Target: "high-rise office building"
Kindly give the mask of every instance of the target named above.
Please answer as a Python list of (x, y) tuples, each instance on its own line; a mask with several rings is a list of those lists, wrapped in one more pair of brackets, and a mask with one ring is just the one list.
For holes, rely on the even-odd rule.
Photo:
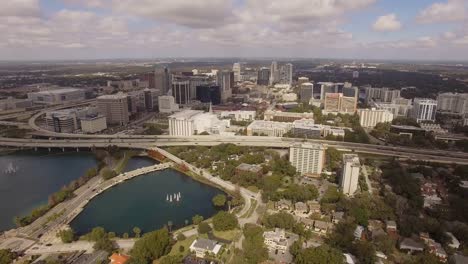
[(239, 63), (234, 63), (233, 67), (234, 79), (235, 82), (240, 82), (241, 80), (241, 64)]
[(287, 84), (292, 85), (293, 81), (293, 66), (291, 63), (287, 63), (289, 64), (282, 65), (280, 69), (280, 78), (279, 82), (282, 84)]
[(342, 191), (345, 195), (353, 195), (357, 191), (360, 171), (360, 163), (358, 155), (354, 154), (343, 154), (343, 164), (342, 175), (341, 179), (340, 184)]
[(207, 76), (191, 76), (190, 78), (189, 76), (190, 88), (190, 99), (194, 100), (197, 98), (197, 94), (196, 89), (197, 91), (197, 86), (205, 85), (209, 85), (210, 83), (209, 77)]
[(357, 98), (355, 97), (340, 96), (340, 113), (349, 113), (351, 114), (356, 112), (357, 106)]
[(330, 82), (320, 82), (315, 85), (316, 88), (314, 90), (314, 98), (322, 100), (325, 100), (325, 95), (328, 93), (338, 93), (338, 92), (334, 83)]
[(160, 90), (152, 89), (146, 89), (143, 91), (144, 97), (144, 105), (146, 110), (148, 111), (152, 111), (157, 107), (158, 101), (158, 96), (160, 96)]
[(108, 124), (119, 125), (125, 125), (129, 122), (128, 99), (126, 94), (120, 93), (109, 95), (104, 95), (97, 98), (97, 105), (98, 111), (101, 115), (105, 116)]
[(232, 96), (232, 89), (234, 85), (234, 72), (230, 71), (221, 71), (217, 73), (217, 83), (221, 88), (221, 102), (224, 103)]
[(270, 73), (270, 69), (265, 67), (263, 67), (258, 71), (257, 84), (260, 85), (269, 85)]
[(419, 98), (415, 98), (413, 103), (413, 107), (411, 112), (411, 116), (418, 122), (429, 121), (435, 121), (436, 112), (437, 108), (437, 101), (431, 99)]
[(394, 115), (390, 112), (386, 110), (381, 110), (373, 108), (371, 109), (360, 109), (358, 110), (358, 114), (360, 118), (360, 123), (362, 127), (368, 128), (372, 128), (376, 126), (376, 124), (380, 123), (389, 122), (393, 121), (394, 117)]
[(187, 104), (191, 101), (190, 98), (190, 83), (187, 79), (187, 81), (173, 81), (172, 84), (172, 95), (173, 95), (175, 99), (177, 104), (181, 104), (182, 105)]
[(272, 85), (273, 85), (279, 81), (279, 72), (278, 63), (275, 61), (274, 60), (271, 64), (270, 69), (270, 73), (269, 84)]
[(171, 90), (172, 84), (171, 85), (172, 80), (172, 76), (169, 68), (165, 67), (163, 68), (156, 68), (154, 78), (155, 88), (160, 90), (161, 91), (163, 95), (167, 95), (167, 93)]
[(300, 85), (300, 101), (303, 102), (307, 102), (307, 103), (313, 98), (313, 94), (314, 84), (313, 84), (309, 82), (305, 82)]
[(353, 71), (353, 79), (358, 79), (359, 77), (359, 71)]
[(214, 105), (219, 105), (221, 102), (221, 87), (218, 85), (201, 85), (197, 87), (196, 91), (197, 89), (196, 95), (197, 93), (197, 98), (195, 98), (203, 103), (210, 103)]
[(340, 105), (342, 94), (338, 93), (326, 93), (325, 95), (324, 106), (324, 110), (328, 112), (340, 112)]
[(295, 170), (299, 172), (303, 175), (319, 176), (322, 172), (323, 167), (325, 160), (325, 149), (323, 145), (319, 144), (302, 144), (298, 143), (291, 146), (290, 149), (289, 162), (297, 169)]
[(343, 92), (343, 96), (349, 97), (353, 97), (358, 98), (359, 92), (358, 88), (356, 87), (343, 87), (342, 94)]

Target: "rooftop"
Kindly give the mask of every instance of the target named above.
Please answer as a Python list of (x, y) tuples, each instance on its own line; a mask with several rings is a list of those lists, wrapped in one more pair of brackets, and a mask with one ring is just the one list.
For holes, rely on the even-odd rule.
[(59, 94), (72, 92), (81, 91), (81, 90), (76, 88), (66, 87), (67, 88), (62, 88), (50, 90), (35, 92), (37, 94), (41, 94), (45, 95), (50, 94)]
[(197, 115), (201, 114), (204, 112), (200, 110), (183, 110), (185, 111), (178, 112), (168, 117), (171, 119), (181, 119), (185, 120), (193, 118)]
[(255, 165), (243, 163), (242, 163), (236, 167), (236, 169), (244, 171), (248, 171), (252, 172), (257, 173), (262, 170), (262, 167), (259, 165)]
[(118, 253), (113, 253), (109, 258), (111, 264), (125, 264), (130, 258), (129, 256)]
[(282, 122), (271, 121), (255, 120), (248, 126), (251, 129), (258, 129), (273, 128), (286, 129), (290, 129), (292, 123)]
[(208, 250), (212, 251), (216, 248), (217, 242), (215, 241), (203, 238), (199, 238), (193, 242), (191, 247), (196, 248)]
[(352, 163), (352, 165), (356, 166), (360, 166), (359, 156), (355, 154), (344, 154), (343, 157), (343, 161), (347, 163)]
[(104, 95), (100, 96), (96, 99), (110, 100), (125, 99), (127, 98), (127, 94), (121, 93), (120, 92), (116, 94)]

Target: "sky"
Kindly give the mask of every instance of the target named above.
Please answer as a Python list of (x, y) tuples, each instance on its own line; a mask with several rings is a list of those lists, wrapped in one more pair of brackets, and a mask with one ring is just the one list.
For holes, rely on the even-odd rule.
[(0, 60), (59, 60), (133, 58), (210, 57), (340, 58), (353, 59), (436, 60), (451, 60), (468, 61), (468, 0), (165, 0), (2, 0), (0, 4)]

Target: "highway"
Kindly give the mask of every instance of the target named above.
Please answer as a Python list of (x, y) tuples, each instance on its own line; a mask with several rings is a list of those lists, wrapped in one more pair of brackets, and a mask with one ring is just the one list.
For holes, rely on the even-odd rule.
[(268, 137), (230, 136), (226, 137), (220, 136), (199, 136), (185, 137), (163, 136), (132, 136), (126, 135), (113, 138), (103, 138), (95, 135), (96, 138), (60, 139), (24, 139), (0, 138), (0, 146), (26, 148), (81, 148), (104, 147), (112, 145), (124, 148), (147, 149), (155, 147), (184, 146), (212, 146), (227, 143), (231, 143), (242, 146), (252, 146), (276, 148), (287, 148), (292, 144), (306, 142), (324, 144), (329, 147), (334, 147), (340, 150), (361, 153), (397, 157), (395, 158), (418, 160), (445, 163), (468, 164), (468, 153), (441, 150), (423, 149), (365, 144), (322, 140)]

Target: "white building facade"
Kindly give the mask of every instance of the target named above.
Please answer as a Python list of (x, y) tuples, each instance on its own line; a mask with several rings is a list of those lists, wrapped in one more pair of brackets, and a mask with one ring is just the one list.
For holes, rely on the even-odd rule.
[(368, 128), (372, 128), (376, 126), (376, 124), (385, 122), (389, 122), (393, 121), (394, 117), (394, 115), (386, 110), (380, 110), (373, 108), (371, 109), (360, 109), (358, 110), (358, 114), (360, 118), (360, 123), (362, 127)]
[(431, 121), (435, 121), (435, 119), (437, 108), (437, 101), (431, 99), (419, 98), (415, 98), (414, 100), (412, 112), (412, 117), (418, 122)]
[(340, 183), (341, 188), (343, 193), (347, 195), (353, 195), (357, 190), (360, 171), (360, 163), (358, 155), (354, 154), (343, 154), (343, 166), (342, 175)]
[(299, 172), (303, 175), (310, 175), (317, 176), (321, 174), (322, 172), (325, 159), (325, 149), (323, 145), (319, 144), (295, 144), (290, 147), (289, 162), (296, 168), (297, 172)]

